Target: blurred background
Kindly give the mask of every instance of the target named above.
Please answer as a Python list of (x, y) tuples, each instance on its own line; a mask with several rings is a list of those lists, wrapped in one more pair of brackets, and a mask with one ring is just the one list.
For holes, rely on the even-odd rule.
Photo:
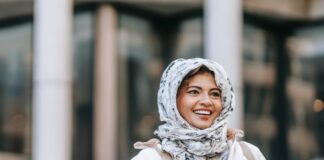
[[(225, 68), (234, 82), (238, 97), (238, 108), (230, 125), (245, 130), (245, 139), (259, 147), (267, 159), (287, 160), (324, 160), (324, 0), (237, 0), (229, 2), (218, 0), (80, 0), (71, 1), (64, 0), (53, 2), (42, 0), (0, 0), (0, 160), (128, 160), (139, 151), (133, 149), (133, 142), (151, 139), (159, 121), (156, 96), (162, 71), (168, 63), (176, 58), (204, 57), (219, 61)], [(61, 41), (61, 45), (45, 45)], [(52, 88), (63, 88), (58, 92), (54, 92)], [(65, 27), (68, 34), (61, 34)], [(53, 93), (48, 96), (46, 91)]]

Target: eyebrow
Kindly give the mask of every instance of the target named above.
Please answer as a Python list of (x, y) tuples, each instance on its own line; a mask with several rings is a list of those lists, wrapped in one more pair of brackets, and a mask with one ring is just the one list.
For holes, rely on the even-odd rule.
[[(196, 88), (201, 90), (202, 88), (198, 86), (189, 86), (186, 88), (190, 89), (188, 88)], [(218, 88), (213, 88), (210, 90), (216, 90), (220, 92), (222, 91)]]
[(190, 89), (188, 88), (192, 88), (203, 89), (201, 87), (197, 86), (189, 86), (188, 84), (187, 88)]

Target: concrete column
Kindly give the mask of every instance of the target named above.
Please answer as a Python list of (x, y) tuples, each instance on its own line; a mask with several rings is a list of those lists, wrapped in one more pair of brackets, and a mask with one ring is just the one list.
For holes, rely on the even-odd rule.
[(236, 107), (234, 113), (230, 116), (229, 125), (231, 127), (238, 128), (242, 128), (243, 121), (243, 117), (242, 82), (242, 58), (241, 39), (242, 17), (242, 0), (204, 0), (204, 21), (205, 53), (205, 57), (211, 59), (215, 60), (223, 66), (227, 72), (233, 84), (235, 92), (236, 98)]
[(33, 147), (32, 160), (71, 160), (71, 149), (72, 133), (71, 135), (72, 121), (72, 47), (71, 43), (72, 37), (72, 1), (68, 0), (35, 0), (34, 17), (34, 46), (35, 52), (34, 56), (33, 77), (33, 125), (32, 145)]
[(99, 9), (97, 16), (97, 25), (95, 63), (95, 68), (94, 99), (94, 125), (95, 129), (94, 134), (94, 154), (95, 160), (116, 160), (117, 158), (117, 115), (118, 115), (117, 108), (117, 79), (118, 75), (117, 70), (117, 42), (117, 14), (115, 9), (110, 5), (102, 5)]

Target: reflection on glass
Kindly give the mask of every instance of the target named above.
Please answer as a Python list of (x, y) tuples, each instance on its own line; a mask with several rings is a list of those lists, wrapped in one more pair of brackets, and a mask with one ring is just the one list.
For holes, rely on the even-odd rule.
[(32, 55), (31, 51), (32, 41), (31, 42), (32, 34), (32, 23), (22, 23), (24, 24), (13, 25), (9, 27), (0, 28), (0, 106), (0, 159), (20, 159), (29, 157), (31, 152), (31, 110), (31, 89), (32, 79), (31, 75), (32, 61)]
[[(324, 88), (323, 82), (324, 74), (324, 27), (319, 25), (315, 27), (310, 27), (296, 30), (293, 35), (288, 37), (282, 41), (285, 44), (279, 44), (280, 36), (275, 33), (270, 32), (248, 25), (244, 25), (243, 43), (244, 81), (245, 122), (246, 138), (253, 143), (258, 145), (268, 159), (277, 159), (281, 157), (279, 153), (287, 147), (287, 158), (295, 160), (323, 159), (324, 155), (324, 114), (323, 110)], [(287, 141), (280, 141), (280, 139), (287, 139)], [(277, 48), (285, 47), (281, 50)]]
[(126, 91), (128, 104), (127, 111), (128, 109), (129, 138), (129, 142), (126, 146), (130, 148), (130, 151), (134, 151), (132, 144), (139, 139), (143, 141), (153, 137), (153, 131), (158, 121), (156, 102), (156, 95), (158, 87), (159, 79), (163, 65), (160, 53), (158, 50), (159, 45), (155, 34), (154, 33), (149, 21), (141, 18), (124, 14), (120, 14), (120, 21), (119, 36), (120, 38), (119, 45), (121, 57), (125, 58), (124, 63), (126, 66), (127, 77), (127, 82), (122, 82), (127, 85)]
[(276, 80), (276, 72), (275, 70), (276, 64), (273, 41), (272, 37), (263, 30), (257, 28), (249, 25), (244, 25), (243, 30), (243, 71), (244, 93), (244, 106), (245, 126), (244, 126), (246, 134), (245, 138), (250, 142), (260, 147), (260, 148), (267, 158), (271, 159), (271, 149), (272, 145), (271, 142), (277, 133), (277, 124), (274, 116), (272, 112), (275, 101), (275, 96), (274, 91)]
[(93, 75), (93, 71), (92, 65), (93, 61), (93, 57), (94, 27), (94, 23), (93, 13), (90, 11), (84, 11), (86, 12), (77, 13), (74, 18), (74, 55), (73, 90), (73, 115), (74, 119), (73, 132), (73, 160), (87, 160), (92, 159), (92, 138), (93, 118), (92, 114), (93, 112), (92, 103), (93, 95), (92, 97)]
[(323, 113), (324, 87), (323, 83), (324, 73), (324, 63), (323, 65), (324, 57), (324, 26), (317, 26), (297, 30), (294, 36), (289, 38), (286, 45), (290, 56), (290, 74), (288, 75), (288, 79), (286, 91), (288, 96), (291, 112), (289, 124), (288, 142), (291, 153), (290, 157), (297, 160), (320, 159), (324, 158), (324, 137), (323, 139), (324, 131), (324, 111)]
[(176, 54), (175, 58), (184, 58), (197, 57), (201, 57), (202, 55), (202, 39), (203, 41), (202, 32), (202, 18), (200, 17), (195, 17), (197, 18), (187, 19), (182, 22), (181, 22), (177, 40), (176, 51), (175, 55)]

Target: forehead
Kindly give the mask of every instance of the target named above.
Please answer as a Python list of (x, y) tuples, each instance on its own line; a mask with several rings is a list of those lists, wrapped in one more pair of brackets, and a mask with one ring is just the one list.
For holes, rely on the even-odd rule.
[(206, 83), (211, 84), (215, 86), (216, 86), (216, 82), (214, 76), (214, 75), (209, 72), (200, 72), (196, 74), (189, 78), (183, 80), (183, 81), (181, 85), (181, 86), (186, 85), (186, 86), (192, 84), (192, 83), (197, 84), (197, 83), (204, 84)]

